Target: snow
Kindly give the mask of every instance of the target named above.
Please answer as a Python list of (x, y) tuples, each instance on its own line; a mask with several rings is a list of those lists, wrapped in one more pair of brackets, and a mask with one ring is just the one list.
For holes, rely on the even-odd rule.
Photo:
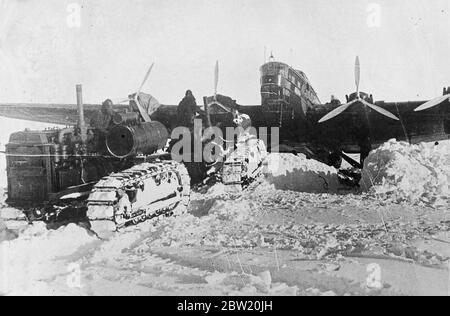
[[(49, 230), (42, 224), (37, 223), (27, 228), (18, 238), (0, 222), (0, 294), (15, 295), (53, 295), (57, 294), (86, 295), (98, 294), (111, 295), (162, 295), (337, 295), (333, 287), (319, 289), (305, 281), (305, 286), (290, 279), (279, 280), (283, 266), (316, 261), (321, 264), (305, 273), (290, 269), (304, 277), (314, 273), (314, 282), (318, 282), (328, 274), (341, 273), (343, 253), (357, 253), (362, 249), (386, 256), (396, 249), (385, 247), (386, 240), (403, 238), (413, 231), (418, 234), (439, 229), (422, 229), (419, 222), (402, 225), (394, 221), (386, 223), (381, 214), (379, 201), (415, 204), (425, 203), (437, 206), (448, 202), (449, 167), (450, 145), (445, 143), (435, 146), (429, 144), (413, 145), (391, 141), (371, 153), (365, 163), (363, 185), (368, 194), (340, 194), (344, 188), (339, 184), (336, 170), (302, 155), (270, 154), (264, 175), (241, 195), (228, 195), (223, 185), (219, 183), (200, 192), (192, 192), (190, 213), (175, 217), (161, 217), (126, 229), (109, 240), (99, 240), (83, 228), (72, 224), (56, 230)], [(269, 255), (270, 265), (262, 265), (253, 271), (245, 257), (257, 260), (257, 256), (248, 254), (256, 250)], [(239, 260), (236, 268), (218, 269), (210, 262), (220, 256)], [(71, 274), (81, 268), (80, 286), (71, 286)], [(199, 249), (213, 249), (213, 256), (201, 259), (194, 252)], [(279, 263), (278, 252), (288, 252), (294, 255), (293, 259)], [(359, 214), (366, 211), (372, 215), (375, 220), (365, 222)], [(171, 248), (176, 255), (160, 255)], [(404, 248), (402, 244), (397, 252), (403, 256)], [(14, 213), (14, 209), (3, 207), (4, 211)], [(324, 284), (333, 284), (333, 280), (324, 279)], [(389, 214), (396, 211), (389, 207)]]
[(45, 285), (41, 280), (59, 273), (65, 273), (67, 266), (62, 267), (58, 265), (59, 258), (75, 253), (81, 247), (96, 240), (93, 236), (89, 235), (87, 231), (80, 227), (73, 224), (63, 227), (55, 231), (51, 231), (47, 230), (44, 224), (38, 222), (33, 225), (22, 233), (16, 240), (1, 242), (0, 247), (1, 260), (0, 265), (1, 276), (0, 285), (0, 293), (6, 293), (12, 295), (18, 294), (29, 295), (51, 294)]
[[(140, 294), (137, 284), (146, 280), (157, 293), (173, 294), (179, 292), (189, 295), (194, 295), (205, 289), (205, 294), (215, 293), (217, 295), (296, 295), (299, 289), (295, 286), (289, 286), (282, 282), (273, 282), (269, 270), (256, 275), (249, 273), (232, 271), (228, 272), (208, 271), (182, 266), (168, 259), (163, 259), (152, 253), (151, 248), (168, 242), (171, 247), (181, 245), (175, 240), (193, 234), (207, 234), (213, 221), (197, 219), (189, 214), (177, 219), (173, 217), (162, 220), (155, 220), (129, 229), (106, 241), (100, 241), (82, 228), (72, 224), (51, 232), (42, 224), (37, 223), (26, 230), (14, 241), (6, 241), (0, 244), (1, 261), (0, 266), (1, 277), (0, 282), (0, 293), (11, 295), (87, 294), (87, 290), (110, 295), (129, 293), (130, 289)], [(90, 286), (81, 286), (77, 289), (70, 286), (70, 270), (74, 265), (82, 270)], [(173, 273), (179, 277), (184, 274), (186, 279), (198, 279), (203, 280), (200, 284), (188, 285), (166, 281)], [(217, 225), (229, 220), (227, 210), (218, 205), (221, 210), (214, 218)], [(161, 228), (170, 236), (170, 240), (163, 232), (161, 237), (151, 235)], [(152, 276), (148, 271), (155, 271), (157, 277)], [(140, 289), (145, 293), (145, 289)]]
[(234, 288), (234, 290), (230, 291), (228, 295), (256, 295), (261, 293), (266, 295), (277, 296), (277, 295), (284, 296), (295, 296), (298, 292), (298, 288), (295, 286), (290, 287), (284, 283), (272, 283), (270, 271), (264, 271), (256, 276), (249, 274), (240, 274), (236, 272), (226, 273), (215, 272), (207, 276), (205, 279), (210, 285), (220, 285)]
[(448, 206), (449, 201), (448, 198), (450, 191), (450, 142), (442, 142), (438, 145), (427, 143), (422, 143), (418, 145), (412, 145), (405, 142), (398, 142), (395, 140), (391, 140), (372, 152), (365, 161), (362, 181), (361, 183), (364, 189), (382, 199), (397, 202), (405, 202), (413, 204), (417, 204), (433, 206)]
[(316, 193), (337, 193), (342, 187), (339, 183), (336, 169), (314, 160), (308, 159), (304, 155), (282, 154), (269, 154), (268, 159), (268, 163), (266, 175), (266, 181), (278, 190), (289, 190), (301, 192)]

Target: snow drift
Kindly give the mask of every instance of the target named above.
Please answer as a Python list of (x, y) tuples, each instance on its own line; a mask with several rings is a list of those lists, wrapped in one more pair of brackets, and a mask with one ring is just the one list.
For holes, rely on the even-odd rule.
[(450, 142), (443, 142), (437, 145), (434, 144), (422, 143), (418, 145), (411, 145), (405, 142), (398, 142), (395, 140), (390, 140), (376, 150), (372, 151), (365, 161), (363, 172), (363, 177), (361, 183), (363, 189), (391, 201), (400, 202), (406, 202), (414, 204), (423, 204), (433, 206), (441, 206), (448, 205), (449, 186), (450, 180)]
[(271, 153), (267, 159), (266, 181), (278, 190), (287, 190), (310, 193), (336, 193), (344, 187), (339, 183), (336, 169), (315, 160), (307, 159), (304, 155), (282, 154), (277, 154)]

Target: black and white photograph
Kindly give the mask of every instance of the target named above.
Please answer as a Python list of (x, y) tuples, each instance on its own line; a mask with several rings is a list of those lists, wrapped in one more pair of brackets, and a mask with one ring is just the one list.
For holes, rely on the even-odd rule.
[(137, 296), (170, 298), (164, 310), (175, 312), (275, 312), (294, 304), (301, 297), (324, 296), (450, 296), (450, 0), (20, 0), (0, 0), (0, 296)]

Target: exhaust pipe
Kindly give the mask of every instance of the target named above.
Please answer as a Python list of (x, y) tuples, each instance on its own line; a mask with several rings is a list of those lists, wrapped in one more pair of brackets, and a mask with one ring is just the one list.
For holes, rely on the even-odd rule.
[(83, 85), (80, 84), (76, 85), (77, 105), (79, 118), (79, 122), (78, 122), (81, 133), (81, 138), (83, 145), (85, 145), (87, 141), (87, 130), (85, 122), (84, 112), (84, 108), (82, 96), (82, 86)]

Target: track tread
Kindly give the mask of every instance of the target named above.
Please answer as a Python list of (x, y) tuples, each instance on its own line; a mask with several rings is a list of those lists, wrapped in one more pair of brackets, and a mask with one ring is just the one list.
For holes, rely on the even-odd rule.
[(245, 186), (246, 186), (255, 180), (261, 173), (264, 162), (267, 156), (267, 151), (264, 142), (251, 136), (239, 143), (235, 151), (228, 157), (223, 166), (222, 171), (222, 182), (225, 186), (226, 192), (235, 194), (242, 192)]
[[(174, 211), (175, 215), (183, 214), (187, 209), (190, 199), (190, 178), (186, 169), (182, 164), (172, 161), (156, 161), (142, 163), (120, 172), (114, 173), (100, 180), (94, 187), (88, 199), (88, 209), (87, 214), (88, 218), (91, 223), (91, 229), (98, 235), (107, 235), (109, 231), (116, 231), (125, 226), (131, 224), (137, 224), (153, 217), (165, 214)], [(140, 206), (135, 210), (132, 209), (134, 204), (139, 201), (129, 202), (129, 196), (126, 192), (138, 191), (145, 192), (143, 187), (150, 184), (155, 185), (155, 188), (160, 188), (161, 185), (167, 185), (169, 190), (166, 197), (157, 197), (145, 207)], [(148, 194), (141, 193), (138, 197), (148, 198)], [(178, 183), (172, 183), (176, 177)]]

